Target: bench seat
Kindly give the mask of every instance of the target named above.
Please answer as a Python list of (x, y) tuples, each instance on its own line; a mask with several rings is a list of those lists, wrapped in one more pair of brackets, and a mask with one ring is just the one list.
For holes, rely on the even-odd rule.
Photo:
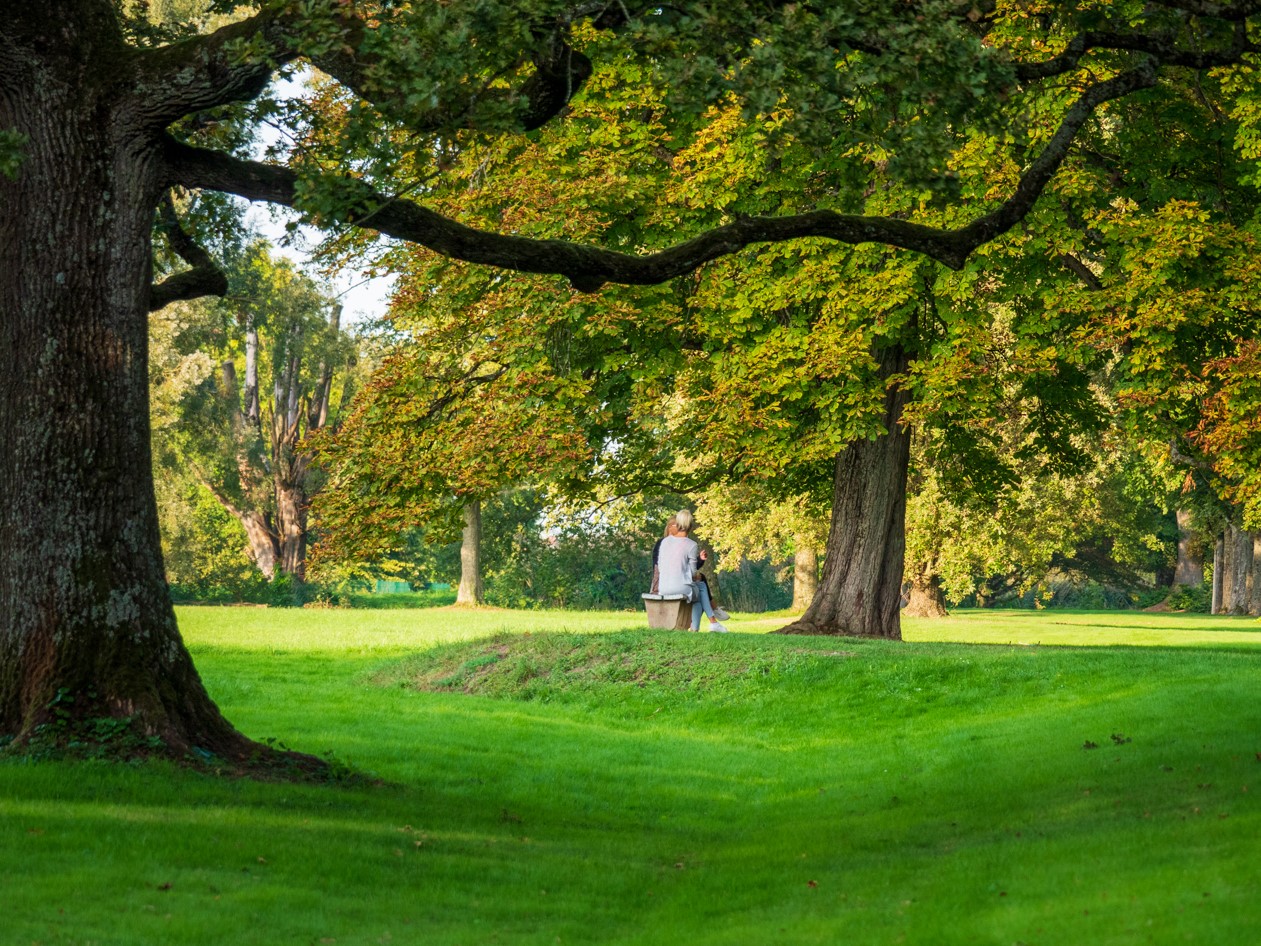
[(683, 594), (666, 595), (645, 593), (640, 596), (644, 601), (650, 628), (681, 630), (690, 630), (692, 605)]

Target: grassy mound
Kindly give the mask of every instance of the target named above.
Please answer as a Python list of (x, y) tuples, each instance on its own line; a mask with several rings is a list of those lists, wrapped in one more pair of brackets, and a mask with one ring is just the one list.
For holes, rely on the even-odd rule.
[(460, 692), (504, 699), (543, 700), (624, 688), (679, 694), (715, 694), (747, 688), (750, 682), (791, 673), (809, 664), (858, 657), (857, 649), (838, 649), (833, 641), (813, 648), (798, 640), (785, 647), (770, 638), (755, 639), (652, 632), (626, 632), (609, 634), (500, 634), (488, 639), (439, 646), (400, 663), (378, 675), (376, 682), (386, 685), (400, 685), (428, 692)]

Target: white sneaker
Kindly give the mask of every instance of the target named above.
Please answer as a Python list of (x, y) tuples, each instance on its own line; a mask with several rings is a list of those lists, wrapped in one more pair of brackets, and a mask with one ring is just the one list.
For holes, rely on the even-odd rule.
[(716, 622), (711, 622), (709, 629), (710, 633), (729, 633), (728, 629), (723, 624)]
[(725, 621), (730, 619), (730, 614), (720, 607), (714, 607), (713, 609), (715, 617), (718, 621)]

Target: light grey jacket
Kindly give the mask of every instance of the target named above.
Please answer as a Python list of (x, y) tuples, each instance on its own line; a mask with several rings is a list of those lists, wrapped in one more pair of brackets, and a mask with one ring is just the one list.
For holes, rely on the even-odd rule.
[(696, 600), (696, 591), (693, 577), (699, 566), (699, 546), (694, 540), (680, 536), (668, 536), (663, 539), (659, 552), (658, 565), (660, 578), (658, 592), (663, 595), (684, 595), (689, 602)]

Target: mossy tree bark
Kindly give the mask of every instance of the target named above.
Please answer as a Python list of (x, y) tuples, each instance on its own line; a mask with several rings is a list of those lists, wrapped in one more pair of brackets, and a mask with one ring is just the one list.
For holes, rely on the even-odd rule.
[(144, 117), (138, 102), (118, 99), (91, 71), (66, 69), (63, 59), (92, 46), (99, 24), (70, 20), (49, 33), (50, 42), (69, 33), (76, 42), (48, 52), (51, 62), (7, 52), (1, 63), (0, 125), (26, 135), (22, 172), (15, 181), (0, 180), (0, 359), (7, 366), (0, 401), (6, 431), (0, 446), (0, 601), (0, 732), (21, 742), (57, 737), (81, 721), (102, 717), (132, 720), (139, 733), (178, 753), (199, 749), (236, 758), (251, 746), (225, 721), (207, 695), (180, 638), (165, 584), (150, 466), (147, 359), (151, 228), (163, 182), (157, 149), (140, 132)]
[(148, 314), (152, 302), (151, 239), (155, 208), (167, 185), (151, 95), (143, 94), (113, 17), (92, 4), (59, 4), (57, 30), (48, 30), (49, 10), (7, 10), (8, 28), (37, 42), (0, 42), (0, 126), (25, 136), (20, 172), (14, 180), (0, 179), (0, 359), (6, 367), (0, 398), (5, 434), (0, 444), (0, 642), (0, 734), (15, 745), (97, 742), (108, 732), (118, 752), (246, 762), (274, 759), (276, 753), (243, 737), (224, 719), (204, 688), (178, 632), (165, 581), (151, 468), (147, 372)]

